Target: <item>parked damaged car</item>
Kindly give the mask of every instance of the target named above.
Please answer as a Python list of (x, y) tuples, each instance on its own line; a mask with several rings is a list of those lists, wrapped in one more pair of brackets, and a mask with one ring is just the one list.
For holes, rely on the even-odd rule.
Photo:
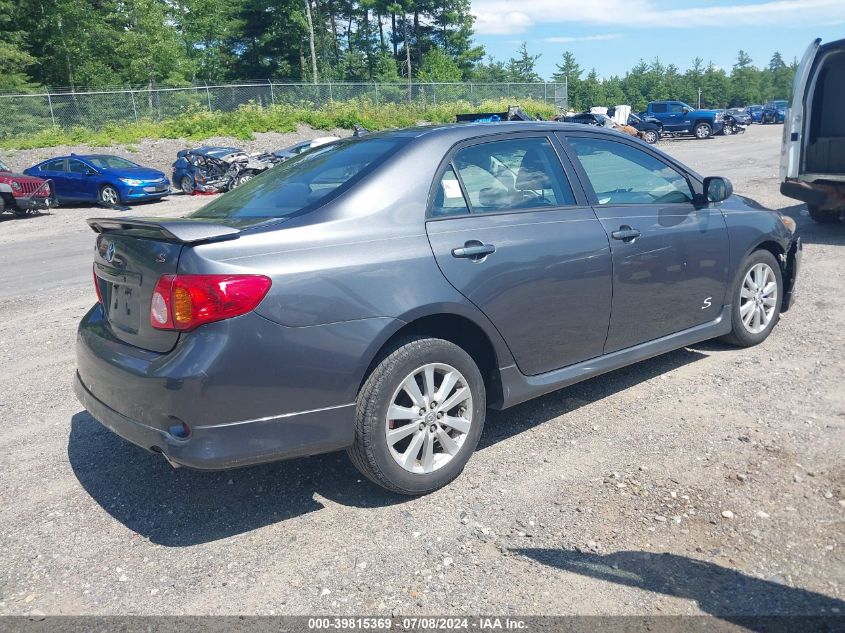
[(722, 135), (731, 135), (744, 133), (752, 120), (746, 109), (742, 108), (731, 108), (723, 112), (724, 124)]
[(644, 120), (633, 114), (629, 115), (626, 125), (621, 125), (612, 118), (612, 110), (609, 110), (607, 115), (599, 113), (585, 112), (570, 116), (566, 116), (563, 120), (570, 123), (578, 123), (611, 129), (640, 138), (649, 144), (654, 144), (660, 139), (661, 124), (654, 119)]
[[(77, 338), (76, 394), (91, 415), (120, 436), (177, 464), (200, 469), (222, 469), (344, 449), (366, 477), (395, 493), (424, 494), (442, 487), (459, 475), (480, 441), (487, 408), (502, 409), (632, 363), (716, 337), (744, 347), (764, 342), (793, 301), (802, 248), (793, 220), (732, 192), (728, 179), (701, 176), (655, 148), (606, 128), (547, 121), (418, 127), (345, 139), (299, 155), (185, 218), (94, 218), (87, 221), (98, 234), (92, 254), (96, 303), (81, 320)], [(120, 464), (101, 466), (116, 473)]]
[(31, 212), (49, 208), (56, 205), (56, 200), (49, 181), (41, 178), (14, 172), (4, 163), (0, 160), (0, 214), (7, 212), (13, 213), (17, 216), (23, 216)]
[(279, 163), (281, 159), (272, 154), (248, 154), (239, 148), (204, 146), (199, 148), (182, 150), (177, 153), (177, 160), (172, 164), (173, 171), (172, 178), (175, 185), (185, 194), (191, 194), (195, 192), (208, 193), (216, 193), (228, 191), (246, 182), (256, 175)]

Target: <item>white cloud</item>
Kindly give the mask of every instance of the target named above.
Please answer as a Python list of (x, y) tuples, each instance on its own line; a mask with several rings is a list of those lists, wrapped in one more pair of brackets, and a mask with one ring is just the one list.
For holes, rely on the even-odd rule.
[(619, 34), (595, 34), (597, 35), (577, 36), (556, 36), (544, 38), (542, 41), (550, 43), (571, 43), (597, 41), (605, 41), (618, 39), (623, 36)]
[(521, 0), (515, 12), (513, 0), (473, 0), (472, 7), (476, 20), (476, 32), (483, 34), (513, 34), (523, 32), (535, 24), (555, 24), (574, 23), (592, 25), (663, 28), (683, 28), (784, 25), (829, 25), (845, 19), (845, 0), (768, 0), (730, 6), (706, 6), (678, 9), (659, 9), (653, 0), (603, 0), (599, 2), (585, 2), (581, 0)]

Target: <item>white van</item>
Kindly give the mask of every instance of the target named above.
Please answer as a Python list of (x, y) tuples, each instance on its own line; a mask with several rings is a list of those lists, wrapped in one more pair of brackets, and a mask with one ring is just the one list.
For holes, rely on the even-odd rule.
[(784, 195), (806, 202), (812, 218), (818, 222), (838, 222), (845, 210), (845, 39), (823, 45), (817, 38), (807, 50), (797, 71), (794, 84), (791, 104), (785, 122), (781, 158), (781, 191)]

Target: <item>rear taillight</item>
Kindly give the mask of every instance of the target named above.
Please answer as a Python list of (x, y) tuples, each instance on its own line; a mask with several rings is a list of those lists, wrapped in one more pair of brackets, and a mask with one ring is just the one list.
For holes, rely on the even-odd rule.
[(99, 283), (99, 280), (96, 274), (96, 267), (92, 266), (93, 281), (98, 302), (102, 305), (104, 303)]
[(150, 311), (150, 324), (157, 329), (188, 331), (206, 323), (227, 319), (244, 314), (254, 309), (262, 300), (271, 286), (271, 280), (267, 277), (259, 275), (164, 275), (158, 280), (152, 296)]

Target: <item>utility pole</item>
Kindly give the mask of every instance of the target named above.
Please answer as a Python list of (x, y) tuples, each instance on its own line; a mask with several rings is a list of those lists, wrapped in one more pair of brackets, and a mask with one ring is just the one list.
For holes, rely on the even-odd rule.
[(697, 106), (700, 111), (701, 108), (701, 99), (702, 91), (700, 87), (698, 89), (698, 106)]

